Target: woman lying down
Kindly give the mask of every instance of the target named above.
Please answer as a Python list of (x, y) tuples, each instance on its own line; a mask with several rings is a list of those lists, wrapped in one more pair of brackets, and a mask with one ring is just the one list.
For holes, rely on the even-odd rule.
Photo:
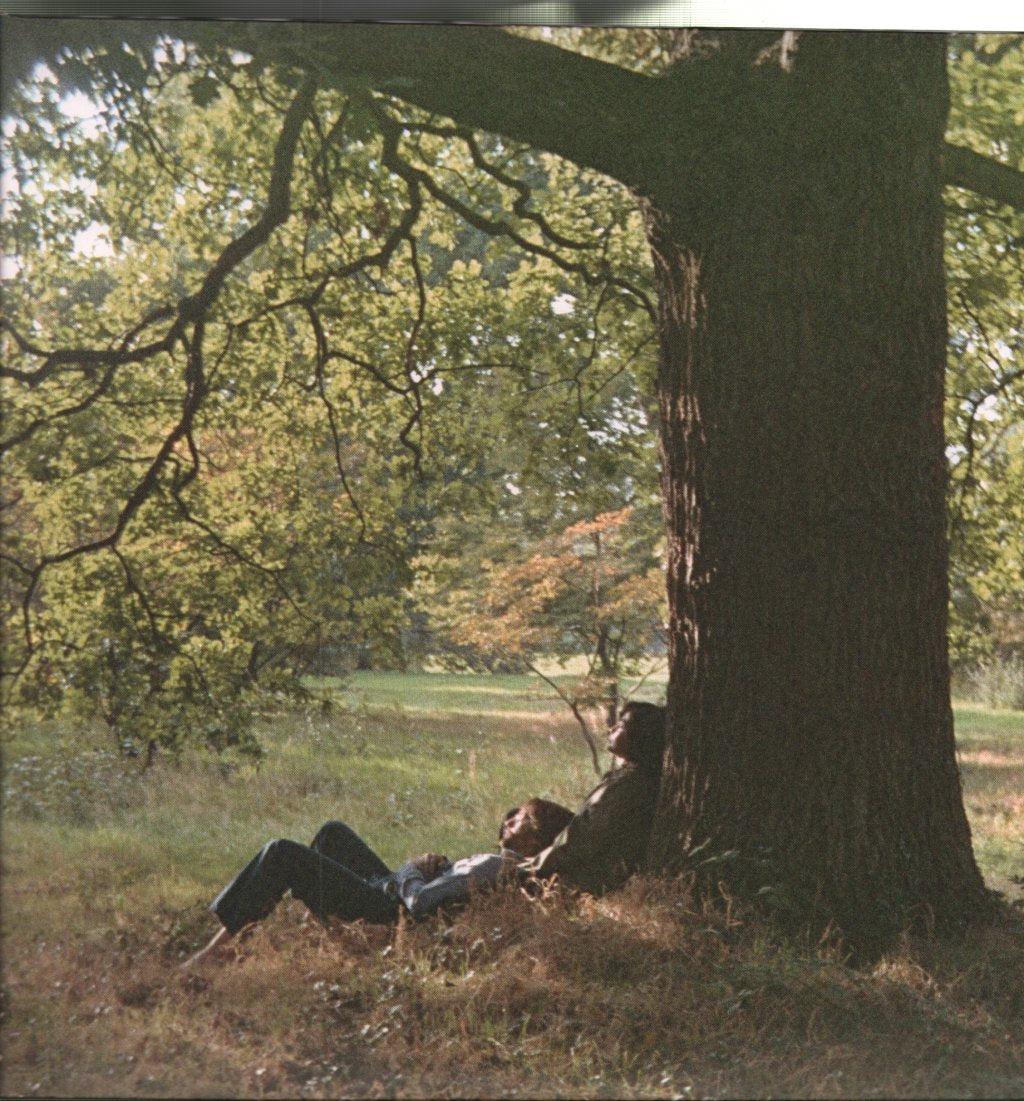
[(300, 900), (320, 919), (360, 920), (380, 924), (395, 922), (402, 910), (418, 918), (432, 913), (445, 903), (467, 899), (474, 890), (489, 889), (514, 876), (522, 864), (546, 850), (574, 816), (570, 810), (547, 800), (535, 798), (506, 814), (499, 829), (499, 852), (474, 854), (453, 862), (438, 854), (424, 853), (392, 871), (349, 826), (336, 820), (325, 823), (309, 846), (287, 839), (270, 840), (218, 895), (210, 907), (222, 925), (211, 941), (181, 966), (190, 967), (246, 928), (269, 914), (287, 891)]

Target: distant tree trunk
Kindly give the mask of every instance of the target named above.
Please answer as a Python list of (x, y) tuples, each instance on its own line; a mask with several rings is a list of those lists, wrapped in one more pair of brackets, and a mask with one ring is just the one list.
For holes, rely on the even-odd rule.
[(700, 177), (662, 182), (644, 208), (660, 297), (660, 403), (671, 617), (669, 749), (649, 859), (658, 870), (682, 867), (685, 849), (709, 841), (708, 851), (737, 849), (739, 859), (716, 867), (715, 875), (745, 891), (772, 884), (800, 908), (836, 920), (861, 949), (870, 950), (908, 920), (961, 917), (978, 906), (983, 884), (973, 858), (954, 749), (946, 643), (943, 387), (946, 338), (940, 160), (947, 101), (942, 35), (809, 35), (791, 67), (737, 66), (723, 76)]
[(619, 675), (617, 665), (617, 655), (613, 656), (613, 644), (606, 627), (599, 626), (595, 652), (601, 696), (600, 704), (606, 726), (610, 728), (614, 725), (618, 717), (619, 699)]

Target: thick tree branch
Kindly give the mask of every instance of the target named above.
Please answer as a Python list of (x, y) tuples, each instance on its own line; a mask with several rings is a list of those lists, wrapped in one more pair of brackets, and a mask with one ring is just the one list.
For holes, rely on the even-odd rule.
[(257, 67), (282, 65), (315, 76), (319, 84), (350, 92), (354, 82), (363, 82), (409, 103), (456, 119), (464, 125), (493, 132), (555, 153), (629, 183), (637, 182), (638, 117), (661, 117), (657, 102), (660, 80), (498, 29), (484, 27), (302, 23), (287, 24), (124, 20), (37, 20), (8, 17), (5, 23), (4, 83), (29, 76), (36, 61), (53, 60), (63, 53), (99, 49), (117, 55), (123, 42), (147, 52), (165, 37), (179, 37), (205, 47), (222, 46), (247, 51)]
[[(315, 75), (322, 84), (349, 91), (356, 79), (412, 104), (453, 118), (462, 125), (487, 130), (563, 156), (634, 186), (644, 183), (650, 171), (649, 159), (658, 147), (668, 156), (667, 146), (638, 131), (638, 119), (668, 121), (665, 82), (496, 28), (474, 27), (308, 23), (290, 24), (81, 19), (55, 20), (8, 17), (5, 21), (4, 83), (28, 77), (36, 61), (53, 61), (64, 53), (95, 49), (116, 53), (124, 42), (137, 49), (150, 50), (164, 37), (180, 37), (203, 46), (230, 46), (248, 51), (257, 66), (283, 65)], [(1024, 211), (1024, 173), (960, 146), (946, 145), (944, 180)], [(703, 111), (699, 66), (681, 66), (672, 79), (671, 126), (672, 132), (700, 134)], [(680, 87), (693, 77), (692, 95)]]
[(28, 372), (5, 366), (0, 367), (0, 376), (31, 386), (36, 386), (67, 369), (76, 369), (90, 378), (100, 366), (114, 367), (141, 362), (173, 348), (181, 337), (181, 323), (177, 323), (159, 340), (135, 349), (130, 348), (134, 336), (153, 323), (173, 316), (173, 309), (166, 307), (156, 311), (143, 320), (123, 339), (119, 350), (80, 348), (72, 348), (47, 351), (31, 343), (21, 335), (9, 321), (0, 317), (0, 329), (10, 332), (21, 352), (45, 360), (36, 370)]
[(1024, 174), (1011, 166), (977, 153), (965, 147), (947, 143), (943, 152), (943, 179), (946, 184), (966, 189), (1010, 206), (1024, 213)]

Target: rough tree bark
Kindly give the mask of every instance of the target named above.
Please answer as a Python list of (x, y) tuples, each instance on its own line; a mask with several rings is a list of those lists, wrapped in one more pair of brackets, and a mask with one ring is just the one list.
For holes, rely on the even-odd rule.
[(680, 867), (690, 846), (737, 853), (714, 874), (744, 892), (775, 884), (773, 899), (834, 921), (865, 951), (914, 918), (956, 920), (976, 909), (984, 891), (971, 848), (954, 748), (946, 643), (947, 568), (944, 497), (943, 381), (946, 339), (940, 158), (947, 100), (942, 36), (850, 35), (804, 37), (789, 72), (775, 66), (735, 68), (726, 78), (732, 94), (719, 97), (712, 130), (727, 137), (702, 157), (706, 173), (684, 190), (667, 179), (646, 207), (660, 296), (662, 452), (671, 604), (670, 746), (650, 856), (653, 868)]
[(616, 177), (636, 192), (645, 212), (660, 299), (660, 400), (671, 614), (670, 741), (650, 857), (652, 870), (683, 868), (690, 848), (739, 854), (715, 865), (715, 875), (747, 894), (771, 885), (774, 899), (840, 925), (867, 951), (909, 920), (957, 922), (978, 908), (984, 889), (971, 850), (954, 750), (945, 633), (947, 603), (942, 412), (945, 332), (941, 187), (944, 179), (1024, 206), (1021, 174), (942, 144), (947, 97), (942, 35), (814, 34), (772, 45), (764, 36), (726, 35), (723, 48), (653, 79), (491, 29), (398, 27), (278, 27), (269, 32), (219, 25), (84, 24), (40, 28), (5, 50), (8, 80), (62, 43), (144, 44), (160, 32), (237, 45), (263, 65), (287, 64), (343, 88), (356, 76), (409, 102), (550, 150)]

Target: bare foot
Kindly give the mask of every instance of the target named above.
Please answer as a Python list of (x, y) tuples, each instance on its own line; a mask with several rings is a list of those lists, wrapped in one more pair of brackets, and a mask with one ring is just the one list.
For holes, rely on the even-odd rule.
[(179, 965), (179, 970), (188, 969), (208, 956), (218, 957), (223, 954), (223, 948), (231, 939), (231, 935), (226, 927), (221, 927), (209, 942), (200, 950), (188, 959)]

